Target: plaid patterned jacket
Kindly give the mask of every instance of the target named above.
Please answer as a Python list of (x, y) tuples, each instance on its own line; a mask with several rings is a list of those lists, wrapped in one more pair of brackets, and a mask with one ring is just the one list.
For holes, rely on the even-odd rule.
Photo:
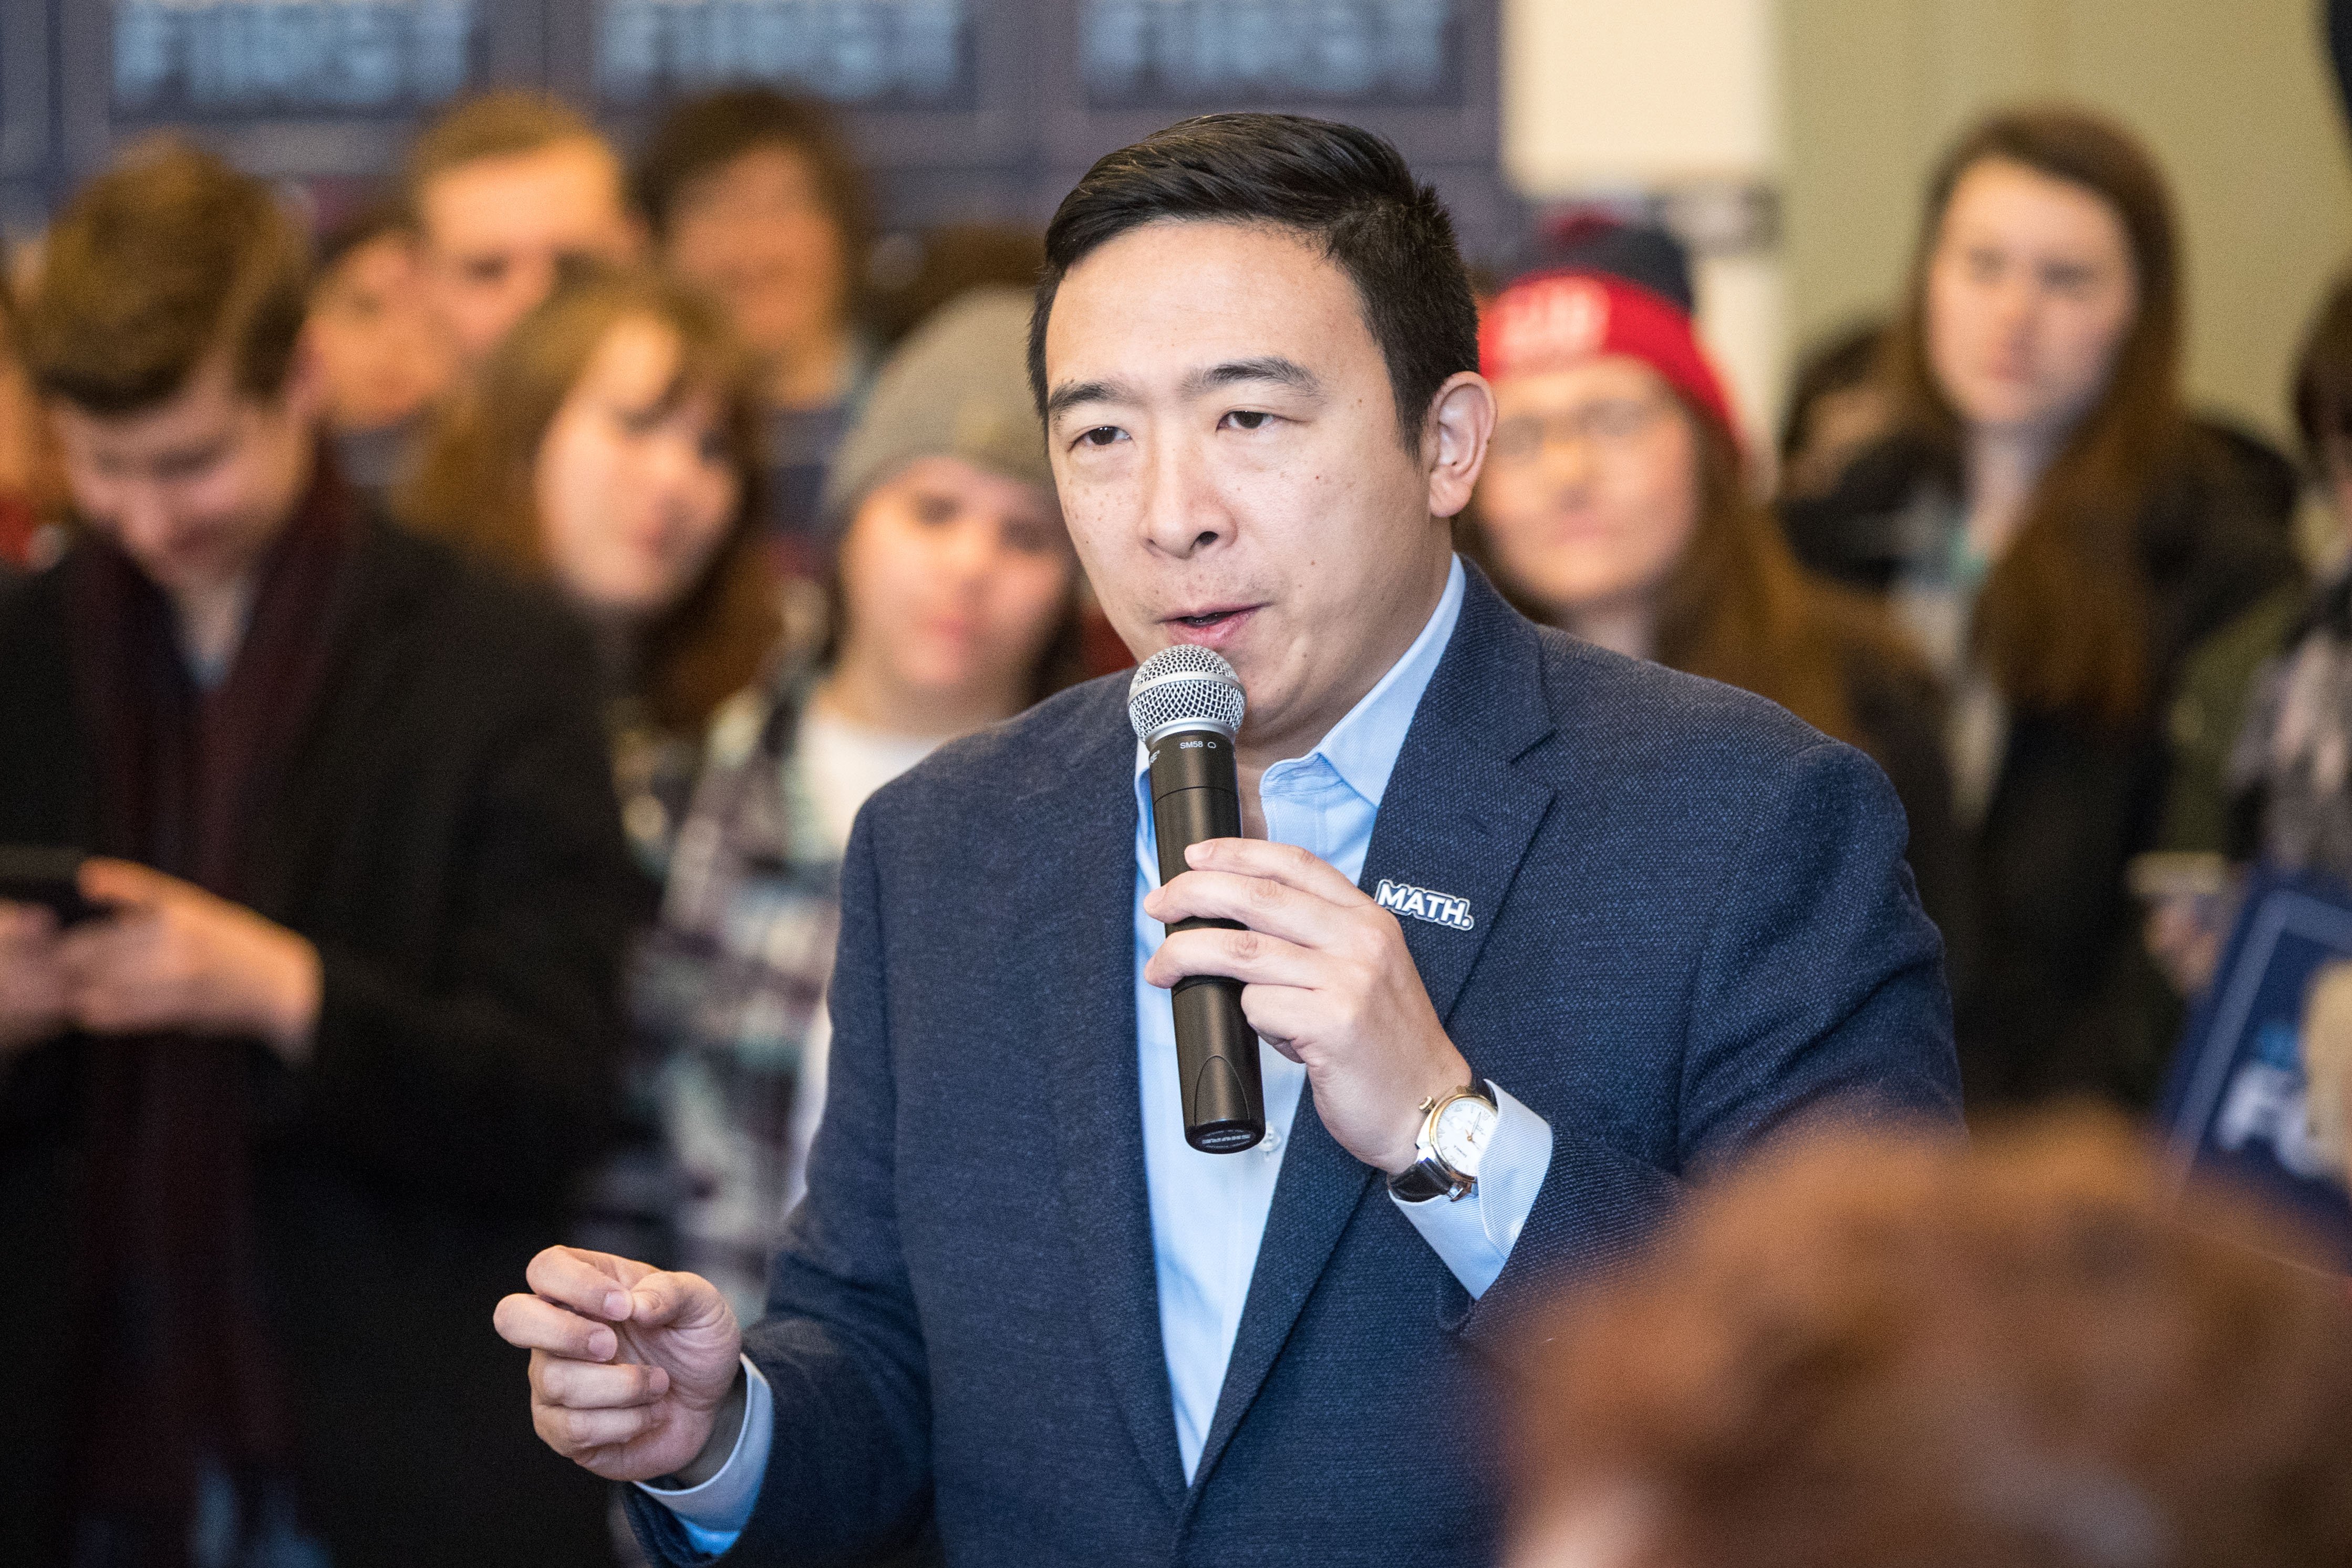
[(822, 1104), (826, 991), (837, 936), (839, 866), (795, 767), (795, 736), (814, 674), (797, 665), (724, 707), (714, 721), (708, 756), (671, 852), (660, 919), (635, 953), (632, 988), (636, 1049), (630, 1086), (638, 1117), (658, 1130), (659, 1159), (643, 1164), (622, 1207), (674, 1218), (677, 1262), (719, 1283), (749, 1322), (759, 1317), (769, 1260), (802, 1186), (807, 1145)]

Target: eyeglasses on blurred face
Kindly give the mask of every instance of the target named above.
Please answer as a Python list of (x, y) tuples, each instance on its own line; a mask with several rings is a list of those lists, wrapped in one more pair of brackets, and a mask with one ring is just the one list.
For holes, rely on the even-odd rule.
[(1613, 455), (1631, 451), (1668, 409), (1669, 400), (1662, 394), (1648, 396), (1602, 396), (1567, 409), (1516, 413), (1499, 419), (1489, 444), (1489, 464), (1519, 465), (1537, 461), (1548, 448), (1580, 444)]

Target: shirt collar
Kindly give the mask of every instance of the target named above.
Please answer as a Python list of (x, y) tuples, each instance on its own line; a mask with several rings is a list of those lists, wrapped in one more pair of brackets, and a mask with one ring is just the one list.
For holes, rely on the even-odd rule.
[[(1414, 715), (1457, 624), (1465, 590), (1465, 570), (1458, 556), (1452, 559), (1444, 592), (1428, 621), (1408, 650), (1306, 757), (1276, 763), (1268, 769), (1269, 781), (1321, 759), (1368, 804), (1379, 807)], [(1148, 753), (1139, 741), (1135, 768), (1139, 778), (1149, 769)]]

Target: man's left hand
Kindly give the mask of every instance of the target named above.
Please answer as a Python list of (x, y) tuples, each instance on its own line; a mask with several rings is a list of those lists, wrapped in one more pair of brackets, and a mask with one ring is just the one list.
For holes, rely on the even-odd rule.
[(1241, 980), (1243, 1012), (1265, 1042), (1307, 1069), (1318, 1113), (1335, 1139), (1360, 1159), (1394, 1176), (1413, 1164), (1423, 1102), (1471, 1082), (1469, 1066), (1446, 1035), (1424, 989), (1397, 920), (1327, 862), (1297, 847), (1255, 840), (1223, 839), (1194, 844), (1188, 852), (1189, 870), (1148, 896), (1145, 913), (1167, 925), (1195, 917), (1238, 920), (1247, 930), (1205, 929), (1171, 934), (1145, 967), (1145, 979), (1165, 988), (1189, 975), (1220, 975)]
[(122, 861), (91, 859), (83, 867), (79, 884), (84, 897), (112, 908), (109, 917), (86, 922), (64, 933), (57, 944), (72, 1020), (92, 1034), (117, 1034), (167, 1030), (258, 1036), (290, 1062), (306, 1058), (321, 999), (320, 955), (309, 941), (253, 911), (151, 868)]

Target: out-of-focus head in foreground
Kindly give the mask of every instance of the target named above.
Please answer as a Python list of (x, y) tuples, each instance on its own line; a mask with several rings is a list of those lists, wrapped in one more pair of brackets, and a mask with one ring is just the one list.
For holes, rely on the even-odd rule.
[(2298, 1240), (2234, 1197), (2195, 1189), (2177, 1197), (2168, 1170), (2119, 1121), (2081, 1112), (2042, 1118), (1965, 1145), (1851, 1134), (1796, 1145), (1704, 1197), (1638, 1270), (1571, 1305), (1548, 1339), (1528, 1421), (1516, 1568), (1840, 1568), (1901, 1563), (1916, 1568), (2221, 1568), (2352, 1562), (2352, 1301), (2340, 1281), (2297, 1264)]

